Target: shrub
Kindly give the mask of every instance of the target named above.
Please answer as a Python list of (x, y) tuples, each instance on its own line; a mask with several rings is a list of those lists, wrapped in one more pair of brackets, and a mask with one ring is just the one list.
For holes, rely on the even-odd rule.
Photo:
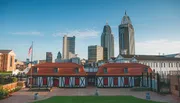
[(18, 91), (22, 88), (20, 87), (16, 87), (14, 90), (14, 92)]
[(0, 71), (0, 73), (12, 73), (12, 71)]
[(0, 98), (4, 98), (4, 97), (8, 96), (9, 93), (7, 89), (0, 89)]
[(5, 78), (6, 77), (2, 76), (0, 78), (0, 84), (4, 84)]
[(12, 79), (12, 82), (17, 82), (17, 78), (15, 77), (10, 78)]

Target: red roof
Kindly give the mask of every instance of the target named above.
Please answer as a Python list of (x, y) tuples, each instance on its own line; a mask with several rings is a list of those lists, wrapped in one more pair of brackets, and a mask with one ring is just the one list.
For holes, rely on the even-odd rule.
[[(109, 75), (114, 76), (121, 76), (119, 75), (128, 76), (133, 76), (142, 75), (142, 72), (143, 74), (145, 68), (148, 68), (148, 71), (149, 73), (152, 72), (152, 69), (148, 66), (142, 64), (136, 63), (107, 63), (99, 67), (98, 71), (96, 75), (99, 76), (111, 76)], [(124, 73), (124, 69), (127, 68), (128, 68), (128, 73)], [(104, 68), (107, 68), (107, 73), (104, 73)]]
[[(84, 72), (84, 67), (81, 65), (80, 65), (73, 63), (41, 63), (43, 64), (38, 64), (34, 66), (30, 69), (32, 69), (32, 75), (48, 76), (85, 76), (86, 74), (85, 70)], [(54, 72), (54, 68), (58, 68), (58, 72), (56, 73)], [(77, 68), (79, 68), (79, 73), (76, 73), (75, 70)], [(36, 67), (38, 70), (38, 72), (36, 73), (34, 73), (35, 69)], [(27, 75), (31, 75), (31, 70), (30, 70)]]

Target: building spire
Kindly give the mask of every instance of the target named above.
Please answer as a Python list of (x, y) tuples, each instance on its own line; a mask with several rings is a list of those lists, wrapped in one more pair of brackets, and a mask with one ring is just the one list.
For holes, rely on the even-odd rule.
[(106, 19), (106, 25), (108, 25), (108, 21)]
[(126, 9), (125, 11), (125, 15), (128, 15), (126, 13)]

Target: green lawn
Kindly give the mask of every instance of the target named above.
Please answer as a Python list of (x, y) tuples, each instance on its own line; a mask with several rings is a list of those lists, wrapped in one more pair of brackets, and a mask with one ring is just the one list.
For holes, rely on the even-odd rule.
[(48, 99), (40, 101), (34, 102), (35, 103), (161, 103), (159, 102), (149, 101), (133, 97), (134, 96), (55, 96), (53, 97), (52, 97)]

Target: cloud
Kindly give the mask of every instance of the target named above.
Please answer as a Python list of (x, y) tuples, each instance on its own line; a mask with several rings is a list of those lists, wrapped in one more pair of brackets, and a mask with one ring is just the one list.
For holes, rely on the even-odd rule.
[(28, 35), (36, 36), (40, 36), (44, 35), (40, 32), (34, 31), (32, 32), (12, 32), (9, 34), (20, 35)]
[(87, 29), (83, 30), (75, 30), (69, 31), (69, 30), (66, 32), (59, 32), (52, 34), (54, 37), (61, 36), (61, 37), (65, 35), (70, 36), (84, 37), (97, 37), (100, 32), (92, 29)]
[(139, 54), (145, 54), (158, 55), (158, 53), (159, 53), (163, 54), (162, 53), (166, 54), (179, 53), (180, 51), (180, 41), (173, 41), (165, 39), (160, 39), (162, 40), (158, 40), (146, 41), (138, 42), (134, 45), (136, 45), (136, 53)]

